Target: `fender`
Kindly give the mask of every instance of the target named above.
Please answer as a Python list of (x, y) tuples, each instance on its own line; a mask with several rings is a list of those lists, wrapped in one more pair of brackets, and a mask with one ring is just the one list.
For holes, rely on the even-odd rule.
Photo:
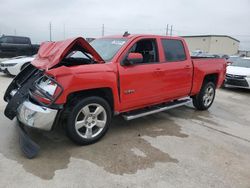
[(114, 110), (118, 112), (120, 111), (119, 94), (117, 84), (117, 78), (116, 67), (113, 63), (106, 64), (96, 64), (80, 66), (75, 66), (71, 67), (61, 66), (57, 68), (49, 70), (45, 73), (55, 78), (57, 82), (61, 84), (64, 90), (63, 94), (61, 95), (55, 103), (58, 104), (65, 104), (69, 95), (73, 93), (92, 89), (105, 88), (109, 88), (112, 90), (114, 102)]

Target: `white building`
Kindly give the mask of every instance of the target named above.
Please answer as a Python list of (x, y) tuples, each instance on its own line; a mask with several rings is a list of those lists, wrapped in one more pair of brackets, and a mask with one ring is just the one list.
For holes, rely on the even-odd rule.
[(204, 52), (209, 54), (226, 55), (234, 55), (238, 53), (240, 41), (232, 37), (224, 35), (200, 35), (196, 36), (183, 36), (183, 37), (187, 43), (188, 47), (191, 52), (195, 51), (200, 50)]

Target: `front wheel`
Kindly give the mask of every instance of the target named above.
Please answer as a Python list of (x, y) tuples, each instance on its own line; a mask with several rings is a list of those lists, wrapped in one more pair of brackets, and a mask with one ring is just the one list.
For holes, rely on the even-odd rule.
[(196, 109), (201, 110), (207, 110), (213, 103), (215, 96), (215, 88), (216, 88), (213, 82), (206, 82), (202, 87), (200, 93), (193, 97), (193, 104)]
[(111, 110), (109, 104), (103, 98), (97, 97), (88, 97), (83, 99), (75, 101), (76, 103), (71, 104), (70, 111), (67, 118), (66, 130), (69, 138), (76, 143), (81, 145), (85, 145), (94, 143), (104, 136), (108, 129), (111, 122)]

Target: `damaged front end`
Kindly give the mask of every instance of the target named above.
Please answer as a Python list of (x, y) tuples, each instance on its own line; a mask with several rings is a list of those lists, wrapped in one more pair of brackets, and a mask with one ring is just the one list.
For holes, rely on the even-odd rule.
[[(20, 132), (20, 141), (23, 152), (30, 158), (34, 157), (38, 153), (39, 147), (30, 139), (25, 131), (24, 127), (36, 128), (41, 130), (50, 131), (58, 118), (59, 117), (58, 112), (63, 108), (63, 104), (56, 104), (56, 102), (63, 92), (64, 88), (56, 81), (55, 76), (59, 81), (58, 76), (59, 72), (55, 71), (52, 75), (48, 72), (52, 69), (56, 70), (58, 67), (63, 66), (67, 67), (95, 63), (104, 63), (104, 61), (98, 53), (93, 49), (89, 43), (82, 38), (76, 38), (74, 39), (69, 39), (64, 41), (52, 42), (46, 42), (42, 43), (36, 57), (29, 66), (28, 66), (17, 75), (8, 87), (4, 96), (4, 100), (8, 103), (4, 112), (5, 116), (12, 120), (16, 117), (17, 118)], [(81, 51), (87, 58), (70, 58), (70, 54), (75, 51)]]
[(50, 131), (57, 116), (58, 110), (62, 108), (60, 105), (55, 105), (55, 102), (62, 93), (63, 89), (61, 85), (55, 81), (52, 77), (46, 75), (44, 71), (37, 68), (31, 64), (27, 67), (19, 74), (16, 76), (7, 89), (3, 99), (8, 103), (6, 107), (4, 112), (5, 116), (12, 120), (17, 117), (20, 135), (20, 144), (23, 151), (28, 158), (33, 158), (37, 154), (39, 150), (39, 146), (30, 139), (24, 129), (24, 126), (35, 128), (42, 130)]

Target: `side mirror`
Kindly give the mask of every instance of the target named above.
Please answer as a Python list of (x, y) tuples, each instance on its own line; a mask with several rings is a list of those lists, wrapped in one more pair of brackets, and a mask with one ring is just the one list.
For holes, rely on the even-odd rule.
[(143, 61), (143, 57), (141, 53), (129, 53), (123, 64), (126, 65), (132, 65), (136, 63), (142, 63)]

